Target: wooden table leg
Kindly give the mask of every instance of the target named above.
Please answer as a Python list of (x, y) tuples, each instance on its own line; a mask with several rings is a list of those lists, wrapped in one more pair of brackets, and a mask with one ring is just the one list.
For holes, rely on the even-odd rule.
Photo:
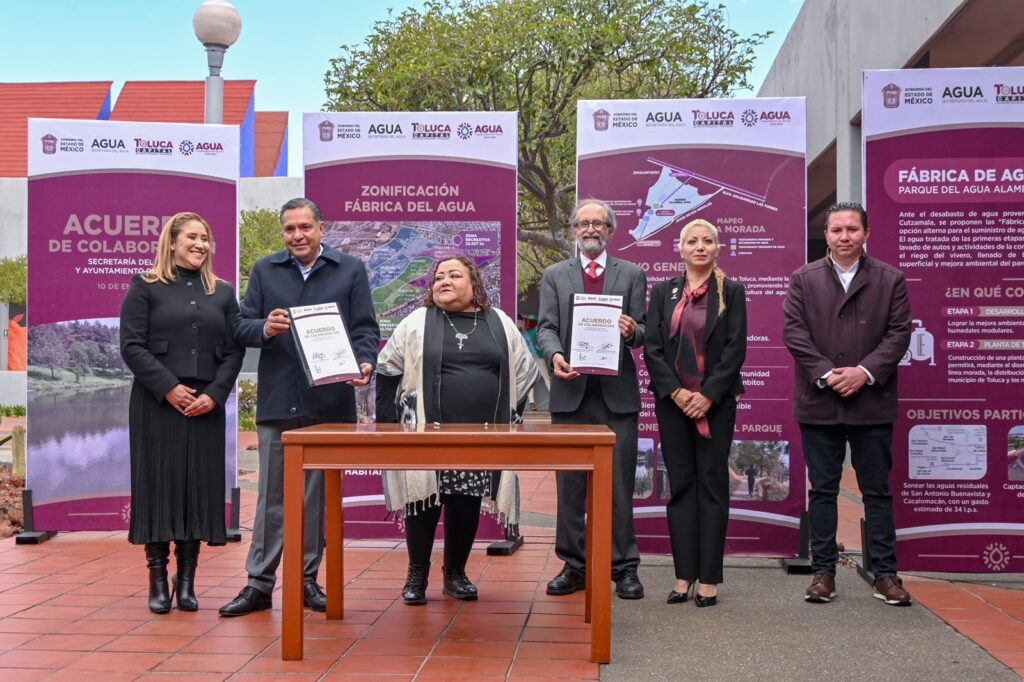
[(302, 445), (287, 445), (284, 449), (284, 504), (283, 547), (282, 660), (301, 660), (303, 656), (303, 585), (304, 475), (302, 464), (304, 449)]
[(344, 583), (343, 575), (344, 557), (343, 541), (342, 471), (338, 469), (328, 469), (324, 471), (325, 481), (327, 550), (327, 576), (326, 581), (327, 607), (326, 618), (330, 620), (338, 620), (343, 618)]
[(595, 466), (592, 476), (592, 487), (589, 506), (588, 527), (592, 527), (591, 534), (592, 543), (587, 550), (589, 565), (587, 569), (588, 578), (592, 577), (591, 617), (592, 634), (591, 661), (597, 663), (610, 663), (611, 623), (611, 593), (612, 491), (612, 447), (597, 447)]
[(586, 560), (585, 583), (585, 623), (592, 623), (593, 587), (594, 574), (593, 569), (594, 525), (593, 521), (594, 499), (594, 470), (587, 471), (587, 491), (585, 541), (585, 556)]

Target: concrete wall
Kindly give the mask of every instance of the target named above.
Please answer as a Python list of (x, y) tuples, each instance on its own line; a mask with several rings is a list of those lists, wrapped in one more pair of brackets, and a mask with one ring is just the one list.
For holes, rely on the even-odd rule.
[(27, 254), (27, 178), (0, 178), (0, 258), (8, 258)]
[(304, 177), (255, 177), (240, 179), (238, 190), (238, 206), (240, 210), (270, 209), (276, 211), (290, 199), (303, 196), (304, 188)]
[(806, 96), (807, 102), (809, 164), (836, 143), (836, 194), (841, 199), (861, 199), (859, 123), (862, 71), (873, 69), (896, 69), (906, 67), (961, 8), (972, 2), (963, 0), (806, 0), (758, 94), (762, 96)]

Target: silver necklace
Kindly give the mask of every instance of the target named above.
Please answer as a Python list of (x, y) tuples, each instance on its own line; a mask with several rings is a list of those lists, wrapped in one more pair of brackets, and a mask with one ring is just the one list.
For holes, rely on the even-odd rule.
[(458, 348), (460, 351), (463, 349), (464, 343), (476, 330), (478, 321), (477, 316), (477, 311), (474, 311), (474, 320), (472, 329), (467, 333), (460, 332), (455, 326), (446, 311), (442, 311), (445, 318), (455, 333), (455, 337), (458, 342)]

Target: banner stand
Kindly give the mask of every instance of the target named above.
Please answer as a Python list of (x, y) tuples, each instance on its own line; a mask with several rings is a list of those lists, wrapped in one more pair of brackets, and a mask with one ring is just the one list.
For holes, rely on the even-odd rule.
[(524, 538), (519, 532), (518, 524), (508, 526), (505, 532), (506, 540), (492, 542), (487, 548), (487, 556), (510, 556), (524, 544)]
[(856, 564), (858, 573), (869, 584), (873, 585), (875, 580), (875, 575), (873, 571), (873, 562), (868, 549), (868, 539), (865, 518), (860, 518), (860, 528), (862, 549), (859, 562), (854, 555), (854, 560)]
[(796, 557), (790, 558), (783, 557), (779, 559), (780, 564), (787, 574), (808, 574), (812, 573), (812, 569), (809, 552), (809, 519), (807, 510), (800, 513), (800, 521), (798, 537), (798, 552)]
[(43, 543), (55, 535), (56, 531), (45, 531), (39, 532), (34, 530), (34, 523), (32, 497), (32, 490), (27, 488), (22, 490), (23, 505), (24, 531), (15, 537), (15, 545), (23, 545), (27, 544), (36, 545)]
[(241, 542), (240, 521), (240, 488), (236, 486), (231, 489), (231, 516), (226, 535), (228, 542)]

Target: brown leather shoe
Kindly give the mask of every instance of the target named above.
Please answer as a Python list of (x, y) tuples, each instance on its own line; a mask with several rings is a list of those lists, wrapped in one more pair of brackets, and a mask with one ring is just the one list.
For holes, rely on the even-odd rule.
[(891, 575), (882, 577), (875, 581), (873, 596), (884, 601), (887, 604), (899, 606), (908, 606), (912, 603), (910, 595), (902, 586), (902, 580), (895, 575)]
[(837, 595), (834, 577), (826, 573), (816, 573), (813, 578), (812, 582), (805, 592), (805, 601), (812, 603), (828, 603)]

